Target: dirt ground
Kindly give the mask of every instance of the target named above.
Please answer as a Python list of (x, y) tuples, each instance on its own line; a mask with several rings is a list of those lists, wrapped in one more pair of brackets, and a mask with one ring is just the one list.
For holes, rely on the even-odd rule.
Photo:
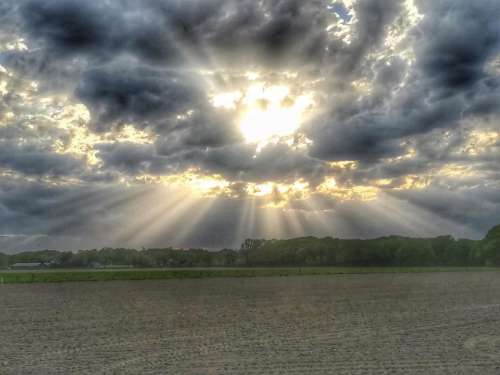
[(500, 374), (500, 273), (458, 273), (313, 276), (277, 278), (183, 280), (17, 285), (0, 285), (0, 374), (262, 374)]

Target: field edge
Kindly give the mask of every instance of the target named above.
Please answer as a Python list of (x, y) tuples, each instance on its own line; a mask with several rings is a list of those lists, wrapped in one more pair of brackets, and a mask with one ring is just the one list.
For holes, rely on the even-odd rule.
[(448, 272), (500, 272), (500, 268), (490, 267), (297, 267), (293, 268), (204, 268), (182, 269), (153, 269), (87, 270), (82, 269), (68, 270), (12, 271), (0, 271), (0, 284), (58, 283), (65, 282), (147, 280), (189, 279), (214, 278), (272, 277), (326, 275), (361, 274), (394, 273), (425, 273)]

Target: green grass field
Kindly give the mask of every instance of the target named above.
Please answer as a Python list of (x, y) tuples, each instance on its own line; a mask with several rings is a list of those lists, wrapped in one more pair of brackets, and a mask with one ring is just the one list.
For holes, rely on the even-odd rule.
[(500, 272), (500, 268), (476, 267), (359, 267), (325, 267), (309, 268), (206, 268), (174, 269), (118, 269), (90, 270), (80, 269), (21, 271), (0, 271), (0, 284), (27, 283), (48, 283), (94, 281), (133, 280), (185, 279), (224, 277), (236, 278), (243, 277), (260, 277), (312, 275), (364, 274), (377, 273), (416, 273), (439, 272), (462, 272), (479, 271)]

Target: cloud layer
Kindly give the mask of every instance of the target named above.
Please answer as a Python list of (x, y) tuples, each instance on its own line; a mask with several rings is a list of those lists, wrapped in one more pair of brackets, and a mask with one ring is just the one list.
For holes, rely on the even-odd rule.
[[(147, 1), (8, 0), (0, 5), (0, 235), (13, 249), (28, 246), (118, 246), (159, 244), (232, 246), (245, 236), (286, 236), (329, 233), (341, 236), (370, 236), (395, 232), (416, 235), (433, 235), (436, 224), (455, 235), (479, 235), (500, 220), (500, 112), (500, 4), (494, 0), (358, 0), (278, 0), (161, 0)], [(307, 94), (314, 103), (293, 135), (258, 144), (247, 142), (238, 125), (245, 110), (245, 100), (259, 83), (265, 90), (286, 86), (289, 91), (280, 104), (287, 109)], [(183, 212), (193, 204), (210, 205), (189, 232), (175, 238), (171, 221), (195, 221)], [(148, 212), (156, 210), (152, 197), (168, 201), (171, 194), (175, 200), (141, 224), (129, 218), (136, 201)], [(106, 237), (120, 226), (150, 231), (166, 216), (164, 227), (138, 241), (124, 236)], [(408, 207), (419, 217), (434, 223), (430, 227), (403, 214)], [(214, 106), (216, 95), (234, 95), (236, 99)], [(274, 216), (273, 230), (257, 230)], [(270, 105), (265, 99), (257, 99), (261, 111)], [(393, 217), (386, 217), (382, 206), (390, 205)], [(25, 240), (34, 235), (40, 245)], [(256, 211), (250, 221), (249, 207)], [(362, 213), (376, 215), (376, 221)]]

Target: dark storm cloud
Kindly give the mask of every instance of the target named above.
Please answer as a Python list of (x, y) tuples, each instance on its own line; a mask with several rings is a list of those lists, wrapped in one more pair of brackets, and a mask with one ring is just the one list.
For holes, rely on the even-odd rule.
[[(238, 68), (281, 64), (300, 67), (305, 64), (316, 64), (325, 52), (327, 20), (332, 20), (333, 13), (325, 12), (327, 2), (320, 0), (307, 2), (295, 1), (270, 1), (256, 2), (252, 0), (231, 1), (223, 0), (154, 1), (143, 4), (131, 1), (83, 2), (72, 0), (28, 0), (20, 3), (19, 18), (29, 46), (37, 47), (30, 51), (13, 51), (3, 54), (0, 61), (8, 67), (27, 77), (41, 81), (41, 88), (75, 89), (75, 96), (90, 108), (94, 130), (104, 131), (128, 122), (140, 127), (153, 126), (163, 134), (173, 129), (169, 120), (180, 112), (193, 109), (203, 113), (194, 114), (199, 123), (183, 124), (193, 126), (193, 130), (175, 134), (172, 139), (184, 138), (188, 146), (197, 143), (202, 147), (228, 144), (221, 137), (237, 140), (228, 127), (219, 125), (203, 96), (200, 77), (178, 70), (191, 67), (218, 68), (231, 65)], [(208, 128), (216, 128), (212, 133)]]
[(44, 92), (53, 93), (57, 93), (63, 90), (74, 90), (78, 78), (84, 69), (84, 62), (78, 60), (66, 61), (61, 64), (59, 59), (47, 51), (12, 51), (0, 53), (0, 64), (10, 69), (23, 77), (40, 82), (40, 87)]
[(304, 152), (296, 151), (285, 145), (267, 145), (257, 155), (253, 146), (239, 144), (211, 149), (201, 150), (197, 147), (189, 147), (179, 148), (177, 152), (166, 154), (162, 153), (161, 145), (157, 146), (128, 143), (101, 144), (97, 147), (98, 151), (97, 156), (102, 160), (105, 169), (118, 170), (130, 175), (139, 175), (148, 174), (157, 175), (176, 174), (190, 168), (200, 168), (208, 174), (218, 174), (230, 180), (253, 182), (278, 181), (294, 182), (300, 179), (305, 179), (314, 184), (319, 184), (330, 169), (323, 163), (308, 156)]
[[(428, 84), (420, 84), (416, 74), (404, 92), (392, 101), (383, 100), (385, 92), (401, 82), (406, 65), (394, 56), (372, 67), (367, 54), (376, 52), (389, 27), (401, 11), (403, 2), (373, 0), (356, 3), (354, 9), (357, 20), (353, 29), (353, 41), (349, 44), (330, 38), (326, 32), (326, 26), (335, 21), (334, 12), (326, 12), (327, 1), (271, 1), (258, 2), (250, 1), (188, 1), (184, 2), (156, 1), (143, 6), (127, 1), (115, 2), (34, 1), (23, 4), (21, 13), (25, 29), (32, 39), (44, 44), (54, 57), (79, 57), (104, 66), (82, 72), (75, 95), (91, 109), (95, 130), (105, 130), (127, 122), (142, 127), (151, 126), (163, 134), (173, 133), (170, 138), (174, 143), (164, 143), (164, 150), (197, 145), (201, 148), (219, 146), (236, 141), (234, 134), (225, 141), (218, 141), (230, 126), (216, 126), (200, 87), (190, 83), (179, 73), (152, 68), (149, 64), (161, 62), (171, 64), (173, 55), (183, 58), (207, 59), (206, 51), (224, 61), (234, 54), (259, 65), (277, 61), (303, 64), (312, 63), (320, 68), (331, 66), (337, 74), (371, 74), (379, 87), (373, 95), (339, 111), (335, 108), (331, 117), (317, 123), (310, 134), (315, 143), (312, 155), (329, 160), (370, 160), (397, 155), (402, 152), (401, 139), (439, 127), (447, 127), (460, 119), (461, 98), (435, 98), (435, 105), (428, 105), (429, 95), (435, 95)], [(171, 125), (173, 116), (193, 108), (203, 112), (180, 133)], [(435, 31), (431, 22), (423, 25), (418, 48), (425, 52), (435, 47), (426, 45), (427, 33), (449, 34), (448, 29)], [(125, 58), (125, 63), (112, 62), (123, 53), (136, 58)], [(428, 64), (417, 56), (421, 72), (426, 72)], [(491, 50), (493, 42), (484, 48), (483, 54)], [(209, 128), (217, 129), (211, 134), (206, 134)], [(172, 53), (162, 52), (165, 47)]]
[(368, 0), (355, 3), (354, 8), (357, 19), (353, 32), (353, 39), (349, 44), (341, 39), (329, 39), (326, 59), (326, 65), (334, 67), (333, 74), (340, 75), (344, 79), (348, 76), (359, 74), (361, 70), (366, 69), (367, 60), (366, 59), (368, 53), (379, 47), (385, 36), (388, 28), (401, 10), (402, 4), (402, 0), (383, 1), (385, 0)]
[[(233, 62), (232, 57), (261, 65), (279, 63), (282, 69), (288, 64), (313, 65), (318, 69), (349, 80), (366, 79), (373, 81), (373, 92), (365, 97), (347, 93), (343, 99), (337, 94), (333, 94), (330, 112), (312, 124), (308, 132), (314, 142), (311, 156), (327, 160), (355, 160), (370, 162), (404, 153), (406, 138), (430, 132), (437, 128), (453, 128), (466, 116), (485, 115), (498, 108), (499, 82), (485, 72), (485, 64), (498, 52), (499, 28), (497, 2), (488, 0), (472, 3), (468, 1), (421, 1), (417, 4), (425, 17), (412, 33), (410, 38), (416, 61), (410, 69), (403, 59), (393, 56), (374, 59), (373, 55), (384, 54), (383, 40), (394, 22), (402, 23), (403, 1), (370, 0), (357, 2), (353, 7), (355, 17), (350, 44), (326, 33), (326, 27), (348, 20), (351, 16), (340, 2), (327, 9), (327, 1), (198, 1), (154, 1), (144, 5), (129, 1), (95, 2), (29, 0), (20, 5), (20, 17), (29, 42), (41, 48), (43, 62), (34, 63), (23, 55), (11, 59), (11, 66), (25, 72), (34, 64), (40, 72), (50, 66), (60, 59), (69, 62), (69, 58), (87, 61), (88, 69), (80, 65), (73, 70), (78, 86), (74, 94), (91, 110), (94, 130), (108, 130), (129, 122), (141, 128), (150, 127), (167, 137), (161, 141), (160, 154), (174, 154), (187, 148), (186, 156), (205, 153), (205, 147), (221, 147), (239, 140), (226, 123), (212, 112), (196, 79), (175, 71), (181, 62), (208, 66), (219, 63)], [(175, 115), (193, 109), (195, 116), (182, 122), (175, 121)], [(408, 78), (396, 96), (389, 95), (403, 80), (406, 73)], [(169, 66), (171, 70), (159, 69), (158, 64)], [(37, 62), (42, 57), (31, 56)]]
[(188, 116), (177, 119), (173, 124), (172, 130), (167, 137), (160, 138), (157, 144), (160, 153), (167, 155), (183, 150), (197, 148), (215, 148), (237, 143), (242, 141), (242, 137), (238, 130), (234, 125), (235, 119), (223, 111), (218, 111), (208, 107), (205, 103), (202, 102), (190, 112)]
[(19, 4), (16, 2), (8, 0), (10, 1), (4, 1), (0, 3), (0, 47), (12, 42), (12, 37), (20, 32), (19, 28), (20, 28), (19, 22), (18, 9)]
[(90, 70), (83, 74), (79, 85), (76, 91), (76, 95), (89, 109), (93, 115), (93, 121), (97, 130), (107, 130), (106, 128), (128, 124), (133, 124), (143, 128), (153, 125), (158, 128), (169, 122), (169, 117), (184, 113), (193, 108), (203, 104), (203, 93), (195, 86), (190, 77), (172, 72), (153, 69), (145, 67), (139, 67), (131, 69), (120, 65), (116, 67), (114, 66), (103, 69)]
[(255, 1), (251, 0), (231, 1), (208, 1), (193, 0), (184, 2), (160, 1), (155, 4), (163, 13), (168, 29), (193, 53), (199, 57), (210, 57), (206, 54), (215, 54), (217, 62), (223, 65), (240, 64), (274, 64), (278, 63), (293, 66), (300, 62), (306, 63), (323, 54), (326, 37), (325, 29), (327, 25), (327, 19), (332, 15), (325, 11), (326, 2), (321, 0), (305, 2), (296, 0), (286, 1)]
[(430, 189), (422, 191), (400, 191), (390, 193), (393, 195), (446, 219), (474, 229), (480, 232), (497, 224), (499, 219), (500, 207), (500, 202), (498, 196), (498, 188), (474, 187), (469, 188), (461, 188), (453, 191), (440, 189)]
[[(276, 59), (294, 63), (299, 62), (336, 67), (337, 75), (349, 71), (373, 75), (383, 88), (388, 89), (401, 81), (405, 64), (392, 56), (390, 64), (374, 66), (366, 56), (368, 52), (377, 53), (382, 47), (381, 42), (402, 8), (402, 2), (373, 0), (356, 2), (354, 8), (357, 19), (351, 44), (327, 36), (325, 28), (334, 18), (325, 11), (327, 1), (302, 2), (293, 0), (256, 2), (242, 0), (237, 2), (188, 0), (184, 2), (156, 1), (143, 5), (127, 1), (106, 2), (48, 1), (33, 0), (23, 4), (21, 13), (26, 32), (40, 43), (45, 43), (51, 54), (63, 56), (75, 56), (109, 62), (122, 53), (133, 55), (144, 64), (159, 61), (165, 65), (174, 55), (182, 59), (194, 55), (212, 65), (203, 51), (208, 51), (228, 62), (225, 54), (231, 52), (248, 60), (247, 51), (254, 51), (260, 65)], [(428, 131), (437, 126), (446, 127), (456, 122), (469, 103), (443, 98), (443, 90), (453, 89), (453, 97), (485, 77), (484, 65), (497, 50), (499, 30), (498, 21), (498, 4), (494, 1), (468, 2), (422, 1), (419, 8), (426, 16), (414, 33), (414, 46), (417, 62), (408, 83), (399, 97), (405, 99), (379, 102), (383, 92), (377, 92), (357, 107), (349, 110), (352, 114), (349, 118), (331, 118), (325, 126), (355, 152), (340, 149), (334, 159), (372, 152), (376, 157), (397, 153), (397, 147), (391, 139)], [(97, 113), (99, 122), (116, 121), (116, 110), (130, 115), (128, 119), (139, 123), (149, 116), (164, 115), (179, 104), (169, 93), (179, 90), (179, 97), (187, 96), (186, 103), (191, 99), (183, 86), (167, 87), (167, 83), (139, 63), (136, 72), (112, 65), (98, 71), (85, 72), (77, 95), (95, 111), (97, 102), (107, 103)], [(318, 141), (316, 153), (324, 158), (339, 148), (332, 136)], [(105, 84), (110, 86), (109, 92), (99, 92)], [(159, 104), (155, 99), (167, 101)]]
[(84, 162), (67, 155), (57, 154), (45, 149), (39, 147), (35, 145), (30, 145), (22, 146), (0, 141), (0, 166), (14, 171), (29, 175), (50, 176), (68, 176), (77, 175), (84, 170)]
[[(83, 50), (94, 48), (113, 48), (115, 45), (111, 43), (106, 43), (109, 34), (108, 32), (112, 27), (114, 23), (110, 15), (103, 6), (96, 2), (60, 1), (52, 1), (29, 1), (22, 9), (22, 14), (28, 32), (44, 40), (46, 40), (50, 47), (58, 48), (57, 52), (62, 53), (66, 50), (78, 49)], [(114, 35), (111, 33), (110, 41)]]
[(302, 178), (307, 180), (314, 184), (318, 183), (328, 172), (328, 168), (322, 162), (310, 157), (302, 151), (293, 150), (286, 145), (280, 144), (274, 145), (270, 144), (265, 147), (256, 155), (255, 150), (247, 146), (229, 146), (229, 147), (210, 150), (203, 154), (202, 164), (205, 169), (214, 171), (232, 179), (240, 179), (248, 181), (282, 181), (293, 182)]
[(381, 158), (395, 156), (401, 154), (403, 148), (398, 141), (398, 137), (394, 137), (389, 134), (389, 128), (368, 114), (361, 114), (357, 117), (349, 118), (339, 123), (337, 122), (332, 123), (332, 119), (326, 119), (324, 123), (316, 123), (309, 134), (314, 141), (312, 155), (325, 160), (341, 161), (347, 160), (375, 161)]
[(389, 90), (393, 88), (403, 80), (403, 76), (407, 69), (407, 65), (403, 59), (396, 57), (392, 57), (376, 64), (375, 71), (376, 72), (375, 79), (375, 85), (376, 89), (381, 90)]
[(440, 88), (444, 90), (455, 90), (466, 89), (485, 77), (485, 63), (498, 51), (500, 36), (500, 4), (496, 0), (470, 1), (463, 0), (455, 1), (427, 1), (421, 1), (421, 10), (430, 16), (424, 18), (419, 30), (423, 34), (415, 47), (418, 59), (418, 63), (422, 71), (423, 77), (434, 81), (435, 88)]
[[(415, 137), (405, 145), (406, 152), (412, 151), (411, 157), (407, 156), (397, 160), (373, 162), (370, 158), (365, 161), (361, 160), (358, 167), (354, 169), (334, 169), (337, 181), (342, 184), (371, 185), (378, 180), (391, 178), (392, 182), (388, 186), (400, 186), (405, 183), (405, 176), (421, 177), (421, 181), (429, 182), (432, 178), (434, 186), (446, 189), (469, 185), (474, 186), (480, 184), (495, 184), (498, 179), (498, 164), (500, 160), (500, 141), (493, 141), (487, 145), (482, 145), (472, 138), (475, 131), (493, 134), (496, 130), (497, 118), (490, 122), (482, 123), (474, 122), (468, 127), (463, 126), (453, 130), (437, 129), (428, 133)], [(451, 165), (477, 173), (469, 177), (458, 175), (451, 177), (441, 176), (440, 170)]]
[[(85, 162), (77, 158), (73, 155), (57, 153), (53, 151), (53, 145), (55, 138), (63, 139), (64, 134), (58, 130), (45, 123), (41, 118), (34, 127), (30, 121), (16, 121), (0, 126), (0, 168), (31, 176), (46, 176), (50, 177), (77, 176), (83, 173), (86, 168)], [(16, 96), (12, 98), (15, 102), (22, 99)]]
[(140, 57), (155, 61), (165, 61), (176, 56), (167, 31), (153, 9), (128, 1), (104, 2), (90, 1), (84, 2), (73, 0), (35, 0), (25, 2), (21, 9), (22, 20), (26, 32), (39, 42), (45, 43), (47, 48), (54, 54), (60, 57), (70, 57), (76, 55), (80, 55), (101, 61), (110, 60), (118, 53), (131, 51)]
[[(422, 1), (420, 8), (425, 13), (424, 21), (414, 30), (413, 45), (416, 61), (407, 80), (396, 95), (390, 88), (401, 81), (405, 67), (401, 61), (394, 60), (388, 65), (378, 63), (372, 67), (376, 79), (373, 92), (365, 97), (353, 97), (351, 102), (344, 103), (344, 108), (334, 107), (326, 118), (311, 125), (310, 134), (315, 142), (312, 153), (321, 158), (335, 160), (357, 160), (375, 162), (381, 158), (394, 156), (404, 152), (404, 142), (410, 137), (428, 133), (438, 128), (446, 129), (457, 128), (460, 121), (476, 116), (490, 114), (500, 105), (498, 77), (489, 76), (485, 68), (489, 60), (499, 52), (500, 33), (499, 6), (497, 1), (470, 2), (466, 1)], [(377, 88), (377, 83), (390, 85), (383, 90)]]
[[(184, 53), (192, 54), (199, 58), (206, 58), (211, 48), (222, 54), (227, 53), (241, 61), (241, 52), (250, 49), (254, 49), (254, 56), (272, 61), (286, 62), (283, 58), (293, 52), (308, 61), (324, 52), (326, 20), (332, 15), (325, 11), (327, 1), (316, 0), (305, 3), (297, 0), (283, 1), (263, 1), (243, 0), (239, 1), (219, 0), (155, 1), (140, 3), (125, 0), (110, 2), (82, 2), (74, 0), (29, 0), (22, 5), (21, 15), (25, 31), (35, 40), (46, 45), (53, 53), (61, 57), (80, 55), (101, 61), (111, 59), (118, 53), (130, 53), (150, 62), (162, 64), (186, 60)], [(296, 61), (297, 56), (289, 60), (293, 65)]]
[(105, 169), (116, 170), (132, 175), (152, 174), (157, 175), (162, 174), (175, 173), (176, 171), (173, 167), (169, 167), (168, 160), (157, 154), (154, 145), (145, 144), (127, 143), (102, 144), (97, 147), (98, 152), (97, 156), (101, 159), (104, 164)]
[(54, 236), (63, 235), (77, 236), (88, 231), (90, 238), (92, 232), (104, 237), (106, 232), (110, 233), (117, 220), (124, 220), (124, 217), (117, 217), (112, 213), (114, 209), (134, 203), (146, 195), (148, 187), (138, 187), (131, 189), (118, 185), (98, 184), (90, 185), (86, 184), (72, 185), (49, 185), (42, 182), (28, 182), (20, 178), (0, 179), (0, 233), (23, 233), (28, 235), (43, 234)]

